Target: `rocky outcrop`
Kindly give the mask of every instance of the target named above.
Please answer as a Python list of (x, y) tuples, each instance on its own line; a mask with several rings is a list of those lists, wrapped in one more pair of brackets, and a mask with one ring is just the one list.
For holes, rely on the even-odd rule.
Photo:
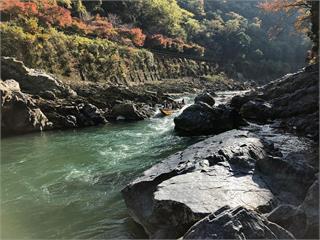
[(268, 157), (268, 148), (261, 140), (245, 131), (233, 130), (228, 132), (209, 138), (190, 147), (166, 159), (144, 172), (143, 176), (130, 183), (122, 192), (129, 212), (137, 222), (142, 225), (151, 238), (174, 238), (182, 236), (193, 224), (209, 214), (228, 204), (231, 208), (243, 205), (251, 209), (258, 209), (265, 212), (273, 203), (274, 197), (258, 173), (254, 171), (255, 162)]
[[(240, 111), (244, 117), (253, 120), (265, 121), (269, 118), (282, 120), (282, 126), (286, 127), (312, 137), (314, 139), (318, 139), (319, 131), (319, 77), (318, 65), (312, 65), (295, 74), (289, 74), (262, 87), (253, 92), (241, 97), (237, 96), (232, 100), (231, 105)], [(260, 100), (257, 102), (257, 98)]]
[(179, 116), (174, 119), (175, 126), (175, 130), (181, 135), (205, 135), (216, 134), (236, 128), (240, 126), (245, 125), (245, 123), (238, 113), (238, 112), (229, 107), (225, 106), (212, 107), (207, 104), (202, 102), (198, 102), (186, 108)]
[(35, 103), (31, 97), (27, 94), (21, 93), (19, 83), (13, 80), (9, 80), (0, 82), (1, 100), (1, 132), (2, 136), (6, 136), (16, 134), (22, 134), (36, 131), (40, 131), (49, 128), (51, 128), (51, 124), (46, 117), (38, 107), (36, 107)]
[(294, 236), (283, 228), (267, 219), (256, 212), (242, 207), (231, 209), (227, 207), (223, 207), (195, 224), (188, 231), (184, 236), (183, 239), (294, 239)]
[(10, 57), (1, 57), (1, 78), (4, 80), (10, 79), (14, 79), (19, 83), (21, 88), (23, 92), (31, 94), (40, 95), (47, 95), (49, 90), (52, 99), (53, 94), (61, 98), (69, 96), (76, 96), (76, 92), (66, 85), (52, 76), (43, 72), (34, 69), (28, 68), (22, 62)]

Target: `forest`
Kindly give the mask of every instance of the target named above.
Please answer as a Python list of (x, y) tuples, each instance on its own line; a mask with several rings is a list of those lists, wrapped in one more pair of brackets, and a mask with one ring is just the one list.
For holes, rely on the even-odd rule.
[(301, 9), (291, 14), (279, 11), (269, 11), (265, 1), (244, 1), (241, 5), (234, 1), (178, 0), (119, 1), (43, 0), (24, 1), (20, 0), (1, 1), (0, 9), (1, 13), (1, 21), (2, 51), (3, 55), (14, 56), (24, 61), (31, 67), (38, 66), (51, 72), (68, 76), (73, 69), (89, 60), (93, 62), (95, 66), (88, 66), (92, 72), (99, 72), (99, 68), (103, 70), (103, 65), (110, 65), (118, 73), (125, 74), (125, 65), (131, 64), (119, 61), (127, 56), (133, 62), (138, 62), (148, 58), (148, 53), (143, 50), (158, 51), (187, 56), (195, 56), (216, 62), (231, 77), (249, 80), (256, 79), (266, 81), (283, 74), (295, 70), (304, 65), (307, 52), (311, 47), (311, 42), (305, 33), (309, 28), (303, 24), (294, 26), (296, 19), (306, 17), (307, 13)]

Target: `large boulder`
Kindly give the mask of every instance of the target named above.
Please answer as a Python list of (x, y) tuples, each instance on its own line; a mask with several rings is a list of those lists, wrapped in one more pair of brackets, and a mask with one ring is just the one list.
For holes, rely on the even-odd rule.
[(188, 107), (177, 117), (174, 120), (175, 125), (175, 129), (179, 134), (184, 135), (203, 135), (216, 134), (236, 128), (245, 124), (243, 120), (238, 113), (238, 112), (229, 107), (221, 105), (217, 107), (212, 107), (205, 103), (199, 102)]
[(183, 239), (295, 239), (292, 234), (280, 226), (270, 221), (261, 215), (254, 211), (243, 207), (238, 207), (230, 210), (228, 207), (224, 207), (216, 212), (209, 215), (192, 226), (184, 236)]
[(50, 91), (59, 97), (76, 96), (76, 92), (71, 89), (71, 88), (52, 76), (43, 72), (33, 69), (26, 67), (23, 62), (10, 57), (1, 57), (1, 78), (4, 80), (11, 79), (15, 79), (20, 85), (22, 91), (26, 93), (44, 95), (46, 91)]
[(246, 131), (233, 130), (207, 139), (169, 157), (160, 163), (145, 171), (141, 177), (135, 180), (123, 189), (122, 193), (129, 211), (134, 220), (142, 225), (151, 238), (173, 238), (180, 237), (196, 222), (227, 204), (232, 207), (244, 205), (252, 209), (258, 209), (262, 211), (268, 211), (273, 203), (273, 195), (269, 190), (264, 181), (254, 169), (255, 162), (268, 156), (268, 148), (260, 139), (250, 134)]
[(21, 92), (20, 89), (19, 84), (13, 80), (8, 81), (10, 82), (0, 82), (1, 100), (1, 132), (3, 137), (9, 135), (22, 134), (31, 132), (40, 131), (51, 127), (51, 123), (49, 122), (47, 118), (42, 112), (35, 104), (30, 96)]
[(194, 102), (197, 103), (202, 102), (208, 104), (210, 106), (214, 106), (215, 102), (214, 97), (209, 93), (206, 92), (202, 93), (195, 97)]
[(110, 116), (111, 121), (112, 120), (119, 120), (136, 121), (145, 119), (149, 117), (154, 113), (153, 109), (146, 105), (140, 105), (140, 106), (131, 102), (123, 102), (125, 103), (120, 103), (115, 105), (112, 109)]

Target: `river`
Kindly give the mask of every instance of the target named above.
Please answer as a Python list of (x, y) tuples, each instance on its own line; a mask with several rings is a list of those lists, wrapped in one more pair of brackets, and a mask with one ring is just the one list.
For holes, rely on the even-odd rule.
[[(143, 238), (147, 237), (142, 230), (129, 216), (120, 192), (122, 188), (149, 167), (166, 157), (200, 140), (202, 137), (180, 137), (175, 134), (173, 119), (177, 114), (169, 117), (155, 117), (141, 122), (112, 124), (101, 127), (92, 127), (79, 130), (57, 131), (31, 134), (3, 139), (1, 143), (1, 212), (2, 238), (25, 239), (53, 239), (97, 238), (101, 239), (120, 238)], [(299, 138), (279, 133), (275, 135), (269, 125), (262, 127), (250, 124), (249, 128), (272, 140), (284, 149), (293, 149), (298, 145), (302, 150), (308, 147), (305, 140), (301, 142)], [(238, 92), (219, 92), (216, 100), (216, 104), (224, 103)], [(193, 95), (185, 98), (187, 103), (192, 103)]]
[[(146, 237), (140, 227), (134, 223), (128, 214), (120, 192), (123, 187), (149, 167), (169, 155), (185, 148), (191, 144), (199, 140), (199, 138), (185, 138), (175, 135), (173, 119), (175, 115), (168, 117), (156, 117), (141, 122), (112, 124), (101, 127), (93, 127), (80, 130), (56, 131), (31, 134), (3, 139), (1, 143), (1, 206), (2, 238), (48, 239), (95, 238), (141, 238)], [(191, 102), (193, 98), (188, 96), (187, 102)]]

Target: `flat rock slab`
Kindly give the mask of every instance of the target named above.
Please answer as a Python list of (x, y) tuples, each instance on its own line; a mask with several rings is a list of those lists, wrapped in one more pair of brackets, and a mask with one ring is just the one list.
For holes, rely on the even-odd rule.
[(157, 190), (154, 194), (154, 199), (156, 202), (161, 201), (169, 201), (181, 203), (190, 208), (193, 213), (198, 214), (209, 214), (228, 204), (231, 207), (245, 206), (250, 209), (255, 209), (266, 204), (273, 199), (273, 195), (260, 177), (251, 175), (237, 174), (232, 173), (227, 167), (217, 165), (207, 172), (193, 172), (171, 178), (158, 185)]
[(136, 222), (142, 225), (151, 238), (174, 238), (181, 237), (193, 224), (209, 214), (226, 205), (233, 207), (244, 206), (249, 209), (262, 209), (270, 204), (273, 196), (255, 169), (255, 162), (268, 157), (268, 146), (257, 137), (247, 131), (233, 130), (207, 139), (171, 156), (144, 172), (143, 176), (130, 183), (122, 192), (129, 212)]

